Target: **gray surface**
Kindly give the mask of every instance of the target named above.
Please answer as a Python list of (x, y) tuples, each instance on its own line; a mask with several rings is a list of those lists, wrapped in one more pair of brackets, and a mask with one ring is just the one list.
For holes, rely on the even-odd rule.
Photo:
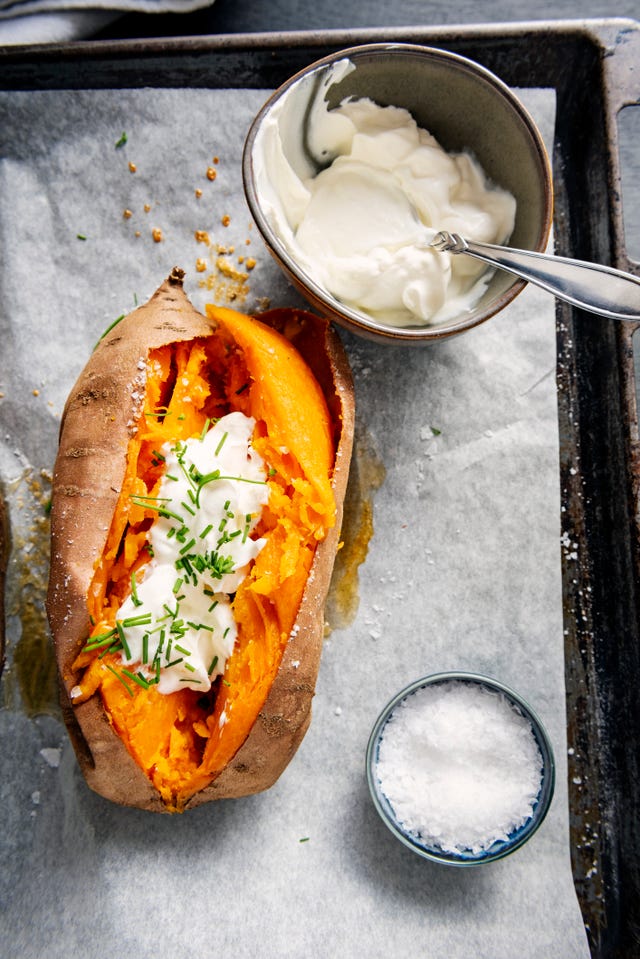
[[(447, 405), (458, 377), (481, 371), (480, 385), (493, 400), (503, 387), (538, 404), (554, 374), (546, 345), (534, 364), (524, 351), (515, 369), (527, 387), (507, 386), (501, 378), (507, 368), (499, 319), (473, 336), (465, 350), (466, 366), (446, 344), (426, 372), (413, 359), (408, 369), (394, 356), (389, 369), (373, 346), (348, 340), (362, 408), (360, 426), (387, 467), (387, 480), (376, 500), (376, 515), (404, 530), (413, 509), (430, 510), (434, 527), (422, 549), (412, 545), (408, 556), (423, 563), (420, 574), (399, 584), (380, 539), (362, 572), (362, 599), (357, 623), (326, 645), (313, 726), (286, 778), (264, 797), (207, 807), (179, 820), (148, 822), (146, 815), (113, 807), (86, 791), (59, 721), (46, 715), (31, 720), (18, 709), (5, 716), (2, 789), (5, 813), (3, 861), (0, 894), (11, 907), (0, 921), (3, 959), (67, 956), (172, 959), (233, 949), (237, 955), (284, 956), (453, 956), (455, 952), (490, 959), (585, 954), (576, 915), (564, 939), (558, 939), (554, 846), (566, 827), (558, 812), (564, 798), (563, 728), (552, 717), (551, 730), (559, 756), (560, 788), (547, 828), (514, 859), (475, 875), (443, 872), (413, 859), (387, 836), (371, 809), (359, 770), (363, 740), (381, 702), (418, 671), (461, 666), (498, 671), (549, 716), (540, 661), (529, 647), (500, 660), (495, 649), (523, 637), (532, 625), (536, 647), (545, 640), (544, 621), (538, 618), (539, 593), (526, 578), (541, 571), (537, 553), (520, 550), (530, 488), (524, 480), (544, 462), (551, 468), (556, 452), (540, 428), (522, 448), (521, 470), (516, 468), (504, 443), (512, 427), (501, 420), (492, 405), (470, 404), (471, 414), (458, 417)], [(123, 17), (108, 36), (150, 36), (293, 29), (494, 22), (597, 16), (640, 16), (640, 3), (549, 2), (423, 3), (413, 0), (394, 2), (265, 2), (261, 0), (218, 0), (209, 10), (187, 16)], [(134, 266), (106, 291), (103, 269), (85, 273), (78, 262), (76, 290), (66, 290), (70, 362), (75, 371), (103, 320), (130, 306), (130, 290), (146, 296), (143, 277), (159, 267), (158, 260)], [(33, 354), (43, 365), (37, 383), (55, 403), (51, 413), (31, 398), (13, 411), (2, 464), (6, 476), (42, 462), (35, 437), (25, 434), (25, 450), (11, 444), (30, 409), (47, 436), (47, 456), (55, 446), (55, 422), (68, 382), (56, 379), (44, 344), (37, 343)], [(486, 580), (482, 516), (473, 506), (490, 503), (489, 467), (496, 469), (522, 507), (518, 523), (507, 509), (500, 509), (489, 547), (509, 543)], [(622, 157), (630, 252), (640, 249), (638, 121), (633, 110)], [(426, 651), (404, 641), (416, 628), (403, 606), (418, 595), (426, 628), (419, 638)], [(365, 696), (349, 700), (344, 680), (354, 665), (354, 645), (359, 671), (373, 662), (374, 673), (356, 672), (357, 683), (373, 681)], [(393, 431), (406, 404), (411, 441), (399, 458)], [(26, 316), (43, 307), (43, 261), (38, 255), (39, 281), (28, 295)], [(505, 581), (517, 593), (526, 584), (518, 605), (496, 619)], [(560, 583), (555, 558), (545, 572), (545, 586), (553, 595)], [(70, 214), (63, 195), (58, 209), (76, 232), (77, 188)], [(543, 921), (531, 920), (531, 901), (551, 903)], [(446, 592), (456, 582), (460, 607), (453, 619)], [(412, 409), (413, 389), (426, 387), (423, 411)], [(429, 424), (445, 427), (442, 436), (425, 448)], [(556, 537), (555, 513), (544, 520), (546, 534)], [(28, 273), (33, 259), (13, 276), (17, 286)], [(495, 630), (490, 647), (472, 645)], [(359, 938), (346, 940), (342, 929), (360, 929)], [(391, 384), (381, 403), (380, 375)], [(42, 221), (35, 220), (33, 238), (42, 239)], [(509, 889), (503, 914), (492, 912)], [(543, 301), (533, 296), (532, 308), (544, 315)], [(28, 342), (28, 323), (16, 336)], [(568, 856), (558, 874), (567, 879)], [(342, 837), (336, 864), (335, 836)], [(309, 796), (309, 779), (319, 785)], [(485, 611), (474, 617), (475, 603)]]

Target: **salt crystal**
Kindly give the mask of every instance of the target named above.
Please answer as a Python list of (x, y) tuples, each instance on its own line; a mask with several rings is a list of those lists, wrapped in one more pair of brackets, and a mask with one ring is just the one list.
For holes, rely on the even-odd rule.
[(379, 747), (377, 771), (381, 787), (402, 826), (429, 845), (450, 853), (482, 852), (526, 823), (531, 816), (541, 786), (542, 760), (530, 723), (511, 706), (504, 696), (478, 685), (451, 681), (420, 688), (400, 703), (393, 711), (384, 729)]
[(56, 768), (60, 765), (61, 757), (61, 748), (44, 748), (40, 750), (40, 754), (48, 765), (52, 768)]

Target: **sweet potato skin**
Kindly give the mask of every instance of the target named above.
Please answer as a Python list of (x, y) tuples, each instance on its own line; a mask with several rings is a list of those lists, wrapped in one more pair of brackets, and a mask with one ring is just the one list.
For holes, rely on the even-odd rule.
[[(131, 427), (139, 410), (143, 386), (141, 376), (149, 351), (172, 342), (211, 336), (215, 325), (192, 307), (182, 288), (182, 271), (174, 271), (147, 304), (134, 311), (103, 338), (72, 389), (63, 414), (53, 485), (51, 570), (47, 606), (59, 668), (63, 713), (83, 773), (91, 789), (116, 802), (158, 812), (167, 812), (166, 804), (112, 727), (98, 695), (72, 708), (69, 695), (76, 680), (71, 667), (90, 630), (86, 599), (96, 560), (102, 553), (124, 475)], [(289, 762), (308, 727), (324, 631), (323, 609), (338, 541), (353, 433), (353, 389), (348, 364), (338, 338), (325, 321), (301, 311), (283, 310), (261, 315), (260, 319), (287, 335), (310, 365), (325, 395), (333, 423), (337, 453), (332, 483), (337, 509), (336, 524), (318, 546), (297, 617), (277, 675), (257, 722), (233, 759), (209, 786), (194, 795), (186, 805), (191, 807), (218, 798), (235, 798), (271, 787)]]

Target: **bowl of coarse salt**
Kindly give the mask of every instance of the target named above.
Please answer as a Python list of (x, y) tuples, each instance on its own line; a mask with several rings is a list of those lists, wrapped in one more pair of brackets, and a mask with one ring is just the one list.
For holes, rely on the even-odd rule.
[(417, 680), (394, 697), (382, 711), (373, 728), (367, 748), (367, 777), (373, 802), (386, 826), (407, 846), (426, 859), (462, 867), (499, 860), (522, 846), (540, 826), (549, 808), (555, 785), (555, 766), (551, 744), (541, 721), (519, 695), (493, 679), (466, 672), (439, 673)]

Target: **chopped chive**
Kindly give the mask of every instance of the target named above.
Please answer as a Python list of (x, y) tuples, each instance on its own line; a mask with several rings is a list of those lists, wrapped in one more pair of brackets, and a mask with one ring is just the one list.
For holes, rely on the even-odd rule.
[(77, 235), (77, 239), (82, 241), (86, 241), (87, 240), (87, 236), (83, 234), (79, 233)]
[(214, 453), (215, 456), (218, 456), (228, 436), (228, 431), (225, 431)]
[(219, 659), (218, 655), (215, 655), (207, 671), (207, 673), (209, 676), (217, 665)]
[(180, 589), (183, 583), (183, 579), (179, 577), (176, 580), (173, 587), (173, 594), (176, 595)]
[(132, 600), (135, 606), (139, 606), (142, 605), (142, 601), (138, 598), (136, 575), (135, 570), (131, 574), (131, 594)]
[(142, 675), (141, 673), (133, 673), (128, 670), (123, 668), (122, 673), (130, 679), (135, 682), (144, 689), (148, 689), (150, 684), (148, 682)]
[(97, 649), (105, 645), (109, 645), (116, 634), (115, 628), (105, 633), (99, 634), (89, 639), (83, 648), (83, 651), (92, 651), (93, 649)]
[(249, 382), (246, 382), (240, 387), (235, 391), (235, 395), (239, 395), (246, 390), (249, 386)]
[(178, 658), (166, 664), (165, 668), (168, 669), (183, 662), (183, 658)]
[(103, 332), (100, 337), (100, 341), (101, 340), (117, 326), (124, 318), (126, 314), (123, 313), (117, 317)]
[(144, 412), (145, 417), (154, 418), (160, 418), (172, 415), (166, 408), (156, 411), (152, 412)]
[(183, 501), (181, 501), (181, 506), (186, 510), (193, 516), (195, 516), (195, 510), (188, 504)]
[(206, 435), (209, 430), (211, 424), (211, 420), (208, 416), (203, 426), (200, 436), (200, 441), (202, 442)]
[(126, 132), (123, 131), (119, 139), (116, 141), (115, 146), (116, 148), (120, 148), (124, 146), (127, 142), (128, 138)]
[(193, 673), (196, 671), (195, 667), (193, 666), (189, 663), (185, 662), (184, 665), (185, 669)]
[(108, 664), (105, 664), (110, 672), (112, 672), (125, 688), (131, 697), (133, 697), (133, 691), (120, 674), (113, 667)]
[(208, 524), (205, 528), (200, 534), (200, 538), (202, 539), (206, 537), (213, 527), (212, 524)]
[(192, 538), (189, 542), (180, 549), (180, 554), (182, 555), (188, 552), (195, 544), (195, 539)]
[(186, 649), (178, 644), (176, 644), (174, 648), (177, 651), (181, 653), (186, 656), (190, 656), (191, 655), (191, 651)]
[(120, 641), (124, 650), (126, 659), (131, 659), (131, 655), (126, 638), (123, 627), (122, 623), (120, 621), (116, 621), (116, 627)]
[(142, 661), (145, 665), (148, 661), (148, 649), (149, 633), (144, 633), (142, 641)]
[(136, 626), (149, 625), (152, 621), (152, 615), (149, 611), (149, 613), (140, 614), (139, 616), (129, 617), (123, 620), (122, 621), (122, 626), (126, 628), (131, 628)]

